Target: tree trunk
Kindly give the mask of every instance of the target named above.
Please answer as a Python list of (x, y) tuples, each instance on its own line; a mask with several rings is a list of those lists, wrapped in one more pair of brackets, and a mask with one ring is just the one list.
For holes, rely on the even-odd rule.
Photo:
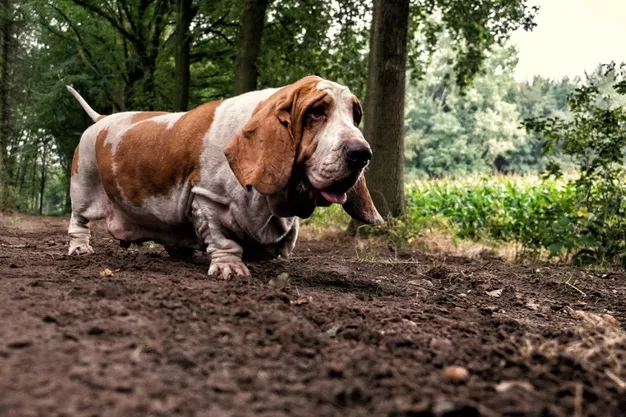
[(257, 80), (258, 74), (257, 61), (260, 53), (262, 34), (264, 28), (266, 7), (267, 9), (268, 0), (245, 0), (244, 8), (239, 35), (238, 47), (238, 51), (235, 64), (235, 72), (234, 87), (236, 95), (257, 89)]
[(37, 167), (38, 151), (38, 147), (35, 151), (35, 155), (33, 159), (32, 174), (30, 183), (31, 187), (31, 192), (29, 208), (29, 212), (34, 212), (37, 203), (36, 199), (37, 181)]
[(10, 96), (11, 76), (10, 68), (12, 51), (12, 35), (13, 25), (11, 13), (12, 7), (10, 0), (0, 0), (0, 104), (0, 212), (9, 208), (9, 197), (7, 171), (7, 148), (9, 141), (9, 137), (11, 130)]
[(46, 178), (46, 156), (47, 158), (46, 147), (47, 143), (45, 142), (43, 143), (42, 156), (41, 174), (40, 178), (39, 199), (39, 207), (38, 211), (41, 216), (43, 213), (43, 205), (45, 188)]
[(190, 52), (191, 36), (189, 32), (189, 28), (196, 11), (192, 7), (192, 0), (176, 0), (176, 44), (175, 67), (175, 111), (185, 111), (188, 109), (190, 84)]
[(409, 7), (410, 0), (375, 0), (370, 35), (370, 49), (366, 99), (364, 105), (364, 135), (372, 147), (373, 157), (366, 175), (367, 183), (375, 205), (383, 217), (402, 215), (404, 207), (404, 113)]

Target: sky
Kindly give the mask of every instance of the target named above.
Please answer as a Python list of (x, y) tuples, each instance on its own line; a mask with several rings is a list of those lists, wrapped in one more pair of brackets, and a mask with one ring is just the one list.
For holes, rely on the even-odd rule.
[(613, 60), (618, 63), (626, 62), (626, 0), (530, 0), (528, 4), (541, 6), (535, 21), (537, 25), (532, 32), (517, 31), (512, 36), (512, 43), (517, 45), (519, 52), (519, 63), (514, 75), (518, 81), (529, 79), (536, 75), (557, 79), (567, 76), (571, 78), (584, 75), (585, 71), (590, 72), (600, 63), (608, 63)]

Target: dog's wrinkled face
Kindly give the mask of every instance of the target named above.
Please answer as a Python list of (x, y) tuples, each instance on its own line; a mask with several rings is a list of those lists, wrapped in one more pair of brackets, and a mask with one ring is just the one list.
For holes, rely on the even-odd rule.
[(327, 206), (333, 203), (341, 204), (352, 217), (365, 223), (380, 224), (382, 220), (371, 200), (362, 173), (372, 156), (371, 150), (358, 128), (362, 112), (360, 104), (348, 88), (312, 75), (279, 90), (258, 106), (250, 120), (225, 149), (225, 155), (239, 182), (248, 189), (254, 188), (262, 194), (266, 195), (275, 215), (309, 217), (316, 206)]
[(358, 127), (362, 113), (360, 103), (348, 88), (333, 82), (322, 80), (317, 85), (316, 89), (325, 92), (324, 96), (319, 100), (307, 111), (305, 125), (317, 134), (313, 140), (316, 144), (314, 153), (304, 162), (306, 176), (312, 187), (317, 190), (324, 201), (318, 201), (319, 205), (324, 205), (332, 203), (343, 204), (347, 201), (347, 191), (352, 188), (368, 163), (372, 156), (371, 150)]

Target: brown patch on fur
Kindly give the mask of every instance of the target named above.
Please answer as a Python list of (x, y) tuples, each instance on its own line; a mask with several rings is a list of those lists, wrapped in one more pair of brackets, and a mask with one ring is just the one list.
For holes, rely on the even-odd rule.
[(113, 169), (112, 143), (105, 144), (105, 141), (108, 135), (108, 129), (103, 129), (97, 135), (95, 147), (96, 160), (99, 167), (100, 174), (103, 187), (106, 193), (111, 200), (118, 202), (121, 200), (121, 197)]
[(71, 172), (70, 170), (71, 176), (75, 175), (78, 171), (79, 153), (79, 146), (77, 146), (74, 153), (71, 166)]
[(294, 162), (301, 162), (313, 153), (317, 145), (316, 137), (320, 126), (313, 127), (307, 126), (305, 118), (307, 111), (318, 102), (327, 101), (330, 106), (333, 100), (324, 91), (315, 89), (322, 78), (315, 76), (309, 76), (279, 90), (268, 99), (257, 106), (250, 120), (228, 145), (224, 151), (230, 166), (241, 185), (247, 188), (254, 187), (258, 192), (268, 195), (277, 193), (286, 186), (290, 178)]
[(132, 116), (131, 120), (131, 124), (133, 124), (159, 116), (164, 115), (169, 113), (165, 112), (152, 111), (150, 112), (139, 112)]
[(124, 194), (133, 205), (140, 206), (147, 197), (166, 194), (176, 185), (189, 180), (193, 185), (200, 180), (200, 159), (204, 144), (203, 140), (213, 121), (216, 108), (222, 103), (217, 101), (205, 104), (184, 114), (171, 129), (167, 129), (167, 125), (153, 122), (147, 119), (157, 116), (159, 112), (139, 113), (146, 121), (131, 128), (122, 137), (114, 155), (116, 170), (115, 176)]

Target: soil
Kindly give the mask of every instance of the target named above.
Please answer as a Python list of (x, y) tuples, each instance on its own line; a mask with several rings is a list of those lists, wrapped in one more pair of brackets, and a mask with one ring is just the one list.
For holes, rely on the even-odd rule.
[[(291, 259), (248, 264), (253, 276), (222, 281), (207, 278), (209, 263), (199, 252), (190, 262), (171, 259), (160, 245), (149, 244), (124, 250), (98, 223), (94, 228), (94, 256), (67, 257), (66, 218), (8, 216), (0, 217), (0, 416), (92, 417), (97, 416), (469, 416), (626, 416), (626, 343), (619, 327), (626, 325), (626, 274), (622, 272), (579, 270), (567, 266), (525, 265), (505, 262), (489, 255), (477, 259), (437, 256), (408, 251), (396, 254), (384, 249), (367, 249), (352, 240), (300, 241)], [(583, 325), (597, 319), (592, 330)]]

